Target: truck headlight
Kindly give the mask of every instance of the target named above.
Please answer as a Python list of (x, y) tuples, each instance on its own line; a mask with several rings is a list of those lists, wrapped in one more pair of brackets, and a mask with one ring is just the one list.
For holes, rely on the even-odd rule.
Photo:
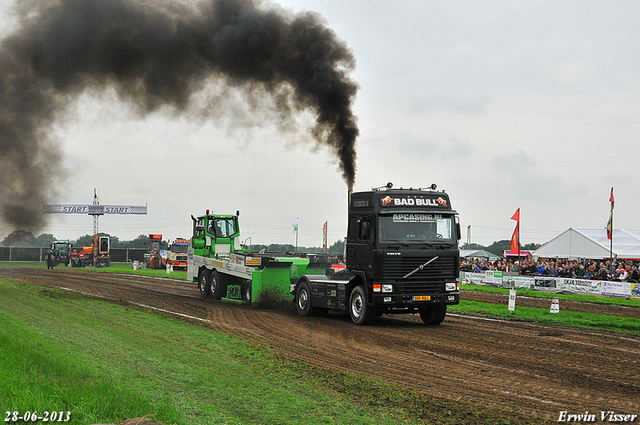
[(445, 284), (445, 290), (448, 291), (455, 291), (457, 288), (457, 282), (448, 282), (446, 283)]
[(393, 292), (393, 285), (391, 284), (382, 284), (382, 286), (381, 288), (383, 293), (389, 293)]

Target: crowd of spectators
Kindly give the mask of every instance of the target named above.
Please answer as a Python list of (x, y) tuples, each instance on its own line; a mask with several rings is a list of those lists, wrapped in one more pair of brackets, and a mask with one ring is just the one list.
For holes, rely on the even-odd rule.
[(461, 258), (460, 270), (464, 272), (481, 272), (489, 270), (496, 270), (506, 272), (518, 272), (518, 265), (504, 259), (499, 258), (494, 261), (484, 258), (477, 258)]
[(481, 272), (489, 270), (517, 273), (521, 275), (559, 277), (593, 280), (626, 281), (636, 283), (640, 281), (640, 274), (637, 261), (614, 260), (613, 264), (610, 260), (594, 260), (548, 259), (531, 259), (513, 262), (500, 258), (493, 261), (482, 258), (462, 258), (460, 270), (464, 272)]

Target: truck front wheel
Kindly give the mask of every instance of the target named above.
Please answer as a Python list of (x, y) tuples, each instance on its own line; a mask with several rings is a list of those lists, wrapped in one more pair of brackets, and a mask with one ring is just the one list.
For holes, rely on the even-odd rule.
[(364, 325), (372, 323), (376, 316), (375, 309), (367, 304), (366, 294), (363, 286), (356, 286), (353, 290), (350, 297), (349, 308), (350, 317), (355, 324), (360, 325)]
[(209, 274), (210, 274), (209, 270), (204, 269), (199, 272), (198, 279), (198, 287), (200, 291), (201, 296), (206, 299), (210, 297), (210, 285)]
[(419, 313), (421, 318), (426, 325), (438, 325), (442, 323), (446, 315), (447, 305), (443, 304), (436, 305), (425, 307), (420, 308)]

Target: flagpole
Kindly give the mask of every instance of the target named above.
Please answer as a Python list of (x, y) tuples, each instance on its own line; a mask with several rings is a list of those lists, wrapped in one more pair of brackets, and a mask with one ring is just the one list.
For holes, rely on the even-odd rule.
[(611, 217), (610, 215), (611, 221), (611, 225), (610, 252), (610, 257), (612, 265), (613, 266), (612, 246), (613, 240), (613, 228), (614, 230), (613, 223), (613, 211), (614, 207), (613, 194), (613, 186), (611, 189), (610, 203), (611, 201)]
[(613, 262), (612, 250), (613, 236), (613, 210), (611, 213), (611, 230), (610, 249), (610, 257), (612, 264)]
[(295, 252), (297, 255), (298, 239), (298, 233), (299, 221), (299, 217), (297, 217), (295, 222), (293, 225), (293, 230), (295, 234)]

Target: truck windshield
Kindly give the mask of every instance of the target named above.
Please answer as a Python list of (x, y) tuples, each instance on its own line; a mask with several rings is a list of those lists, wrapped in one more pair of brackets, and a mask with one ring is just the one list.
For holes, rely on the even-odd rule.
[(416, 243), (455, 243), (456, 241), (453, 229), (454, 227), (454, 221), (453, 216), (448, 215), (425, 213), (396, 213), (392, 214), (384, 215), (379, 216), (379, 243), (403, 243), (407, 244)]
[(208, 231), (208, 232), (216, 237), (221, 238), (229, 238), (237, 232), (237, 227), (235, 218), (214, 218), (209, 221), (210, 225)]
[(175, 253), (187, 253), (188, 251), (188, 245), (178, 244), (173, 244), (171, 247), (171, 251)]

